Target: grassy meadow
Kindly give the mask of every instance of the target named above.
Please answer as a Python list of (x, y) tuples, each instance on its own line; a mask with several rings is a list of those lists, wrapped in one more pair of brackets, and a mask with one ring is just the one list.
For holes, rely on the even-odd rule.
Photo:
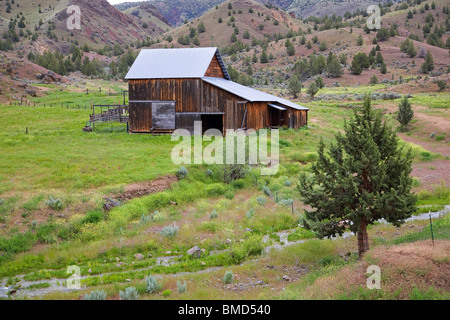
[[(325, 284), (342, 271), (354, 275), (362, 263), (370, 263), (370, 254), (360, 263), (355, 255), (356, 241), (354, 237), (332, 241), (316, 239), (313, 233), (299, 226), (304, 206), (298, 197), (297, 183), (300, 172), (309, 170), (311, 162), (317, 159), (317, 145), (321, 138), (328, 144), (334, 141), (334, 135), (344, 127), (344, 120), (352, 116), (353, 110), (341, 106), (361, 104), (354, 101), (316, 101), (302, 104), (310, 108), (309, 127), (297, 130), (287, 129), (280, 130), (280, 170), (275, 176), (261, 176), (255, 167), (243, 178), (229, 184), (223, 183), (221, 166), (186, 165), (188, 174), (164, 191), (130, 199), (108, 212), (103, 209), (104, 197), (122, 193), (130, 184), (147, 182), (168, 175), (175, 175), (181, 167), (172, 163), (170, 153), (174, 145), (169, 136), (127, 134), (125, 125), (100, 125), (91, 134), (81, 131), (89, 117), (91, 103), (111, 103), (123, 99), (120, 95), (108, 96), (108, 89), (87, 94), (74, 88), (63, 90), (48, 85), (46, 96), (34, 99), (36, 106), (0, 106), (0, 282), (25, 290), (31, 299), (78, 299), (81, 291), (49, 290), (61, 286), (68, 277), (67, 266), (76, 265), (81, 267), (83, 294), (96, 289), (106, 290), (108, 298), (117, 298), (119, 291), (129, 286), (135, 286), (143, 299), (281, 299), (320, 298), (355, 299), (448, 297), (448, 293), (438, 288), (404, 286), (401, 293), (390, 289), (377, 295), (360, 289), (362, 280), (356, 276), (344, 290), (336, 288), (329, 292), (324, 289)], [(409, 245), (411, 237), (396, 241), (399, 235), (419, 234), (426, 223), (418, 221), (409, 226), (373, 225), (369, 231), (375, 250), (372, 258), (382, 259), (381, 247), (394, 254), (396, 245)], [(414, 190), (419, 194), (419, 206), (430, 206), (439, 210), (450, 201), (450, 191), (447, 185), (426, 185), (417, 177)], [(429, 164), (435, 161), (448, 161), (448, 156), (429, 150), (423, 144), (401, 141), (407, 147), (412, 147), (415, 165)], [(447, 109), (448, 96), (431, 100), (418, 95), (410, 101), (440, 111)], [(163, 287), (158, 293), (147, 293), (144, 279), (148, 274), (156, 275)], [(205, 250), (199, 259), (191, 257), (185, 252), (196, 245)], [(236, 275), (231, 283), (223, 284), (223, 276), (228, 269)], [(351, 88), (339, 88), (326, 93), (367, 92)], [(376, 108), (399, 103), (395, 101), (373, 101)], [(187, 281), (187, 291), (178, 290), (177, 281)], [(386, 113), (386, 121), (397, 127), (393, 114)], [(448, 266), (443, 253), (432, 257)], [(448, 216), (441, 219), (443, 228), (448, 231)], [(121, 87), (117, 85), (110, 88), (116, 93)], [(279, 245), (280, 250), (266, 248)], [(284, 231), (289, 233), (286, 241)], [(286, 242), (295, 243), (285, 247)]]

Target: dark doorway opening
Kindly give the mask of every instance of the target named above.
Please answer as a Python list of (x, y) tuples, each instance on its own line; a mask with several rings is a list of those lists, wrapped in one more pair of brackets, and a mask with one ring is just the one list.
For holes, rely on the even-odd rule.
[(223, 115), (221, 114), (217, 114), (211, 115), (203, 114), (201, 115), (202, 127), (202, 134), (203, 134), (209, 129), (217, 129), (222, 132), (223, 132)]
[(280, 127), (284, 126), (286, 121), (285, 122), (287, 112), (285, 108), (277, 107), (270, 107), (269, 109), (269, 113), (270, 127)]

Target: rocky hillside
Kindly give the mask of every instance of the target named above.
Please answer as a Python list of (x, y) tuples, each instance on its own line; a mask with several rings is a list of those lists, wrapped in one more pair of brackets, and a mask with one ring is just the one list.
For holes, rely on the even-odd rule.
[[(191, 45), (227, 47), (238, 41), (251, 46), (252, 38), (261, 39), (267, 34), (281, 34), (285, 35), (290, 30), (297, 30), (304, 25), (299, 20), (294, 18), (285, 12), (274, 8), (270, 9), (258, 2), (251, 0), (232, 0), (222, 4), (210, 10), (199, 18), (187, 23), (168, 33), (173, 38), (173, 43), (177, 46), (187, 46)], [(185, 41), (180, 41), (181, 37), (185, 37)]]
[[(157, 11), (146, 10), (145, 21), (138, 15), (122, 13), (105, 0), (47, 0), (25, 1), (17, 0), (14, 6), (8, 1), (0, 1), (0, 14), (1, 18), (0, 29), (1, 33), (7, 32), (10, 27), (9, 23), (10, 19), (17, 19), (15, 30), (19, 38), (14, 48), (29, 51), (42, 52), (46, 50), (57, 50), (65, 54), (73, 43), (81, 45), (86, 44), (94, 48), (100, 48), (107, 44), (112, 46), (117, 43), (123, 45), (166, 32), (170, 28)], [(78, 5), (81, 10), (81, 30), (68, 30), (67, 25), (68, 15), (66, 11), (69, 5)]]
[(116, 5), (116, 8), (124, 12), (128, 12), (131, 10), (138, 10), (147, 6), (151, 5), (158, 10), (163, 17), (168, 21), (168, 23), (174, 26), (182, 25), (185, 20), (189, 20), (197, 18), (204, 14), (205, 12), (219, 4), (223, 3), (226, 0), (151, 0), (144, 2), (133, 2)]

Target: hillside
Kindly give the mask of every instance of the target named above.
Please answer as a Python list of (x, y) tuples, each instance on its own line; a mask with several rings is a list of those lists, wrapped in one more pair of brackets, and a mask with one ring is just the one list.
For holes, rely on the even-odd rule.
[(219, 4), (224, 2), (226, 0), (151, 0), (143, 3), (141, 2), (134, 2), (119, 4), (115, 7), (124, 12), (128, 12), (131, 10), (135, 10), (150, 5), (154, 6), (171, 25), (178, 26), (182, 24), (185, 20), (189, 20), (197, 18), (204, 14), (205, 12)]
[[(359, 9), (365, 11), (369, 5), (388, 2), (385, 0), (381, 0), (376, 2), (368, 0), (310, 0), (306, 1), (302, 0), (258, 0), (263, 3), (277, 6), (282, 9), (294, 13), (296, 17), (305, 18), (310, 16), (321, 17), (326, 15), (330, 16), (334, 14), (342, 17), (347, 11), (352, 12)], [(397, 2), (396, 0), (391, 2)]]
[[(159, 20), (157, 16), (152, 16), (152, 12), (146, 11), (147, 26), (143, 26), (143, 21), (135, 16), (122, 13), (116, 9), (105, 0), (39, 0), (37, 1), (25, 1), (18, 6), (12, 5), (8, 11), (8, 6), (6, 1), (0, 1), (0, 13), (2, 20), (0, 31), (2, 33), (8, 30), (8, 21), (13, 18), (21, 21), (23, 16), (24, 27), (16, 27), (16, 31), (19, 35), (19, 43), (14, 47), (23, 49), (27, 52), (31, 50), (41, 53), (46, 50), (56, 50), (67, 54), (72, 43), (81, 45), (86, 44), (94, 48), (100, 48), (107, 44), (112, 45), (117, 43), (123, 45), (168, 31), (168, 25), (163, 21)], [(70, 4), (79, 6), (81, 10), (81, 30), (68, 30), (66, 9)]]
[[(196, 36), (192, 37), (190, 42), (197, 36), (200, 46), (209, 46), (228, 47), (239, 40), (245, 45), (251, 45), (252, 38), (261, 39), (267, 34), (286, 34), (291, 30), (297, 30), (305, 25), (299, 21), (283, 11), (275, 9), (270, 9), (255, 1), (251, 0), (233, 0), (222, 4), (217, 7), (210, 10), (199, 18), (194, 20), (187, 24), (183, 25), (168, 33), (173, 38), (173, 42), (178, 46), (182, 44), (177, 40), (181, 37), (190, 37), (192, 28), (196, 31)], [(200, 23), (205, 26), (203, 33), (199, 29)], [(236, 37), (233, 42), (232, 38), (233, 33)], [(189, 46), (190, 43), (183, 45)], [(231, 3), (231, 10), (229, 6)]]

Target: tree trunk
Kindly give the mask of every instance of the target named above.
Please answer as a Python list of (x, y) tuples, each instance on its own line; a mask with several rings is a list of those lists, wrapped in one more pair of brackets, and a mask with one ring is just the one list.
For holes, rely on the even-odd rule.
[(361, 258), (364, 253), (369, 250), (369, 244), (367, 230), (367, 225), (366, 221), (362, 220), (361, 222), (360, 220), (360, 227), (358, 233), (358, 250), (359, 258)]

